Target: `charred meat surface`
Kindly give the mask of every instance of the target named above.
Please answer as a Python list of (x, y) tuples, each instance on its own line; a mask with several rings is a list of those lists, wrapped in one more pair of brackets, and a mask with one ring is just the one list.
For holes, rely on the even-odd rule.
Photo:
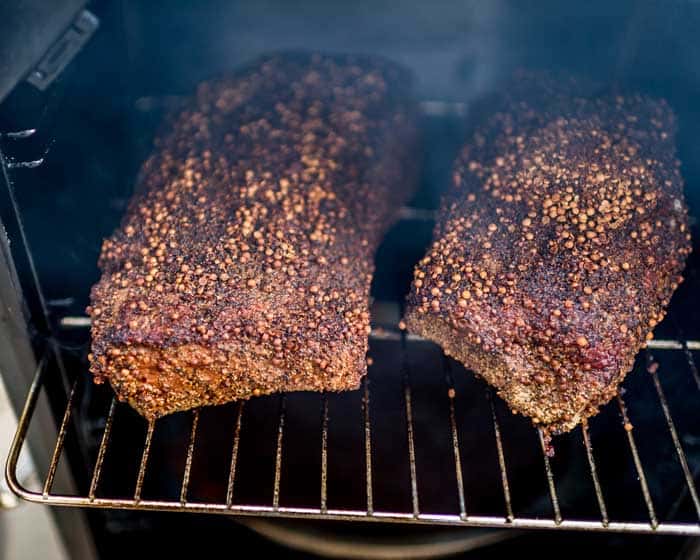
[(442, 204), (430, 249), (415, 269), (405, 320), (410, 330), (436, 342), (450, 355), (491, 383), (514, 412), (524, 414), (550, 434), (567, 431), (593, 414), (616, 394), (638, 351), (651, 336), (679, 282), (690, 247), (687, 213), (674, 142), (675, 118), (666, 103), (638, 96), (602, 96), (585, 98), (571, 94), (574, 84), (551, 84), (522, 77), (513, 89), (493, 102), (493, 112), (477, 127), (455, 163), (452, 189)]
[(295, 53), (269, 56), (234, 76), (203, 83), (183, 111), (172, 117), (167, 130), (157, 138), (154, 154), (143, 164), (135, 194), (118, 230), (103, 243), (99, 264), (103, 276), (91, 292), (92, 341), (91, 368), (96, 382), (109, 381), (118, 395), (148, 419), (177, 411), (280, 391), (311, 390), (339, 391), (357, 388), (366, 368), (367, 337), (370, 328), (368, 301), (375, 249), (397, 210), (414, 191), (416, 134), (414, 105), (409, 101), (410, 79), (402, 68), (380, 59), (358, 56), (326, 56)]

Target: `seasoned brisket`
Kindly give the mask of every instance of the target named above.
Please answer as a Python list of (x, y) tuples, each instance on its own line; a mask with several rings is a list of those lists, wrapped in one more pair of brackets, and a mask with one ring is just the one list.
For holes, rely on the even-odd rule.
[(578, 97), (562, 84), (548, 85), (546, 79), (534, 86), (520, 83), (492, 103), (493, 111), (476, 129), (454, 165), (453, 188), (442, 204), (431, 247), (416, 268), (405, 320), (410, 330), (439, 343), (447, 354), (459, 360), (495, 387), (514, 412), (524, 414), (551, 434), (570, 430), (609, 401), (664, 314), (690, 251), (687, 213), (674, 142), (675, 118), (666, 103), (639, 96)]
[(357, 388), (366, 370), (365, 358), (369, 328), (368, 301), (375, 249), (397, 210), (414, 191), (416, 130), (407, 74), (395, 64), (369, 57), (289, 54), (270, 56), (232, 77), (202, 83), (183, 111), (173, 116), (167, 131), (158, 137), (154, 153), (143, 165), (135, 194), (119, 228), (103, 245), (99, 263), (103, 275), (91, 293), (92, 340), (91, 367), (96, 382), (109, 381), (119, 397), (149, 419), (199, 406), (281, 391), (339, 391)]

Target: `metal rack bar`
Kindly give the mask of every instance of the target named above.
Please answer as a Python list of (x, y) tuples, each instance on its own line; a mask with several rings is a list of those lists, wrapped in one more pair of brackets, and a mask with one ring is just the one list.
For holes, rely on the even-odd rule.
[(654, 339), (647, 342), (647, 349), (672, 350), (682, 350), (684, 346), (691, 350), (700, 350), (700, 340), (682, 340)]
[(238, 410), (234, 433), (229, 475), (227, 485), (226, 504), (229, 509), (233, 506), (234, 489), (239, 448), (243, 414), (245, 405), (245, 401), (241, 401), (238, 406)]
[(6, 132), (0, 132), (0, 138), (4, 137), (9, 139), (16, 140), (24, 139), (29, 137), (35, 134), (37, 130), (36, 128), (27, 129), (18, 131)]
[[(18, 496), (28, 501), (34, 501), (38, 500), (45, 505), (56, 499), (53, 495), (44, 496), (43, 492), (34, 492), (25, 488), (19, 479), (18, 466), (19, 460), (24, 447), (32, 419), (35, 419), (35, 427), (41, 428), (46, 425), (40, 421), (47, 417), (43, 415), (48, 412), (48, 403), (38, 403), (45, 378), (45, 370), (49, 354), (46, 348), (38, 361), (25, 401), (17, 420), (17, 427), (11, 443), (4, 469), (5, 480), (9, 488)], [(79, 511), (72, 511), (60, 516), (65, 518), (65, 522), (58, 527), (69, 548), (81, 558), (88, 559), (97, 557), (93, 542), (88, 533), (88, 525), (84, 513)], [(62, 471), (58, 471), (60, 481), (67, 483), (64, 487), (71, 491), (75, 488), (72, 478), (60, 476)], [(79, 497), (84, 506), (91, 506), (89, 499), (85, 497)]]
[(412, 512), (415, 518), (420, 514), (416, 465), (414, 427), (412, 409), (412, 396), (410, 378), (410, 373), (408, 363), (407, 354), (406, 331), (401, 329), (401, 361), (403, 393), (405, 407), (408, 451), (409, 468), (410, 476)]
[(57, 437), (57, 441), (53, 452), (43, 490), (44, 496), (48, 496), (52, 488), (58, 465), (62, 452), (68, 427), (68, 423), (72, 413), (74, 400), (79, 378), (76, 378), (72, 384), (69, 396)]
[(320, 506), (321, 512), (327, 512), (327, 467), (328, 451), (327, 447), (328, 435), (328, 424), (329, 420), (328, 409), (328, 395), (324, 392), (321, 399), (322, 403), (321, 424), (322, 422), (321, 449), (321, 495)]
[(372, 462), (372, 443), (371, 432), (370, 409), (370, 394), (369, 387), (370, 381), (369, 372), (362, 381), (363, 389), (363, 398), (362, 402), (364, 430), (365, 456), (365, 471), (366, 493), (366, 516), (372, 516), (374, 512), (373, 501), (373, 485)]
[(689, 368), (697, 386), (698, 390), (700, 390), (700, 374), (691, 351), (690, 348), (689, 342), (682, 338), (682, 348), (689, 366)]
[[(657, 373), (655, 367), (649, 367), (648, 370), (651, 376), (662, 408), (669, 432), (673, 441), (678, 459), (684, 474), (685, 480), (699, 520), (700, 522), (700, 502), (695, 484), (687, 462), (686, 456), (677, 433), (674, 421), (673, 421), (668, 403)], [(650, 360), (651, 356), (647, 352), (647, 359)]]
[[(108, 451), (118, 402), (114, 400), (110, 403), (89, 490), (86, 496), (51, 494), (50, 484), (47, 492), (26, 490), (17, 479), (17, 461), (42, 387), (43, 369), (37, 370), (10, 452), (5, 475), (12, 490), (26, 500), (58, 506), (199, 512), (248, 516), (287, 517), (308, 519), (363, 520), (441, 525), (583, 530), (588, 531), (606, 530), (653, 534), (700, 535), (700, 515), (692, 522), (673, 523), (659, 522), (651, 496), (624, 401), (618, 396), (618, 404), (644, 500), (649, 514), (649, 522), (610, 521), (598, 474), (588, 427), (584, 422), (582, 434), (600, 513), (599, 520), (563, 519), (551, 464), (545, 452), (545, 467), (554, 514), (552, 519), (516, 517), (513, 511), (501, 429), (492, 391), (487, 391), (495, 438), (506, 513), (505, 517), (499, 516), (469, 515), (466, 506), (459, 440), (455, 410), (457, 403), (450, 371), (446, 366), (445, 370), (454, 458), (460, 504), (459, 513), (453, 514), (374, 510), (372, 494), (373, 483), (369, 380), (363, 380), (362, 398), (367, 488), (367, 508), (362, 510), (328, 508), (327, 499), (328, 483), (327, 472), (329, 416), (327, 395), (321, 395), (321, 507), (287, 507), (280, 505), (281, 466), (285, 442), (286, 406), (285, 397), (281, 395), (276, 447), (274, 492), (272, 505), (233, 504), (233, 496), (244, 410), (244, 403), (239, 404), (234, 430), (231, 463), (225, 503), (187, 501), (187, 492), (197, 435), (201, 428), (198, 421), (198, 412), (193, 414), (180, 499), (164, 500), (142, 499), (145, 476), (148, 468), (155, 422), (148, 424), (133, 498), (102, 498), (96, 496), (103, 466), (109, 458)], [(650, 371), (681, 465), (684, 459), (689, 470), (685, 471), (687, 492), (691, 494), (698, 514), (698, 503), (694, 474), (680, 444), (682, 440), (675, 424), (658, 375)], [(71, 385), (67, 409), (64, 414), (62, 435), (57, 438), (54, 453), (57, 465), (70, 420), (74, 401), (81, 392), (77, 382)], [(410, 388), (410, 376), (404, 375), (402, 383)], [(411, 409), (406, 418), (414, 421)], [(540, 436), (540, 444), (544, 452), (544, 440)]]
[[(421, 513), (417, 518), (410, 513), (383, 511), (377, 511), (371, 516), (367, 516), (366, 510), (329, 509), (327, 514), (321, 514), (317, 508), (289, 507), (280, 507), (275, 510), (272, 506), (254, 505), (238, 505), (228, 508), (224, 504), (204, 502), (189, 502), (183, 506), (178, 501), (142, 500), (138, 503), (131, 499), (117, 499), (97, 498), (90, 506), (103, 509), (122, 509), (148, 511), (179, 511), (195, 513), (223, 514), (245, 516), (263, 516), (273, 518), (295, 518), (306, 519), (385, 522), (389, 521), (418, 524), (504, 528), (505, 524), (502, 517), (482, 516), (470, 516), (463, 521), (458, 515)], [(684, 523), (660, 523), (653, 529), (648, 522), (611, 522), (608, 529), (612, 531), (630, 533), (700, 536), (700, 529), (695, 525)], [(523, 518), (515, 518), (506, 526), (518, 529), (548, 529), (594, 531), (601, 531), (600, 521), (576, 520), (564, 520), (558, 525), (551, 519)], [(22, 498), (33, 502), (68, 507), (86, 507), (85, 499), (81, 497), (62, 495), (51, 495), (51, 502), (42, 499), (41, 495), (15, 487)]]
[(537, 429), (538, 436), (543, 457), (550, 498), (554, 514), (555, 523), (560, 524), (562, 519), (559, 502), (550, 461), (548, 454), (544, 436), (541, 429)]
[(606, 504), (597, 472), (597, 467), (595, 462), (593, 449), (588, 429), (588, 422), (584, 421), (581, 426), (584, 444), (586, 451), (587, 458), (597, 500), (601, 517), (601, 522), (603, 527), (609, 527), (609, 519)]
[(630, 421), (627, 412), (626, 405), (621, 395), (618, 392), (617, 400), (621, 415), (623, 419), (623, 425), (627, 438), (628, 444), (630, 449), (644, 499), (648, 512), (651, 527), (655, 529), (658, 525), (658, 521), (653, 502), (649, 489), (645, 474), (638, 451), (633, 433), (633, 426)]
[(89, 490), (88, 497), (90, 501), (94, 501), (100, 478), (104, 460), (111, 434), (112, 427), (116, 409), (117, 399), (113, 396), (110, 406), (107, 417), (105, 422), (105, 426), (101, 440), (95, 465), (94, 467)]
[(505, 459), (502, 443), (500, 428), (491, 391), (487, 389), (486, 394), (490, 406), (498, 457), (498, 461), (500, 470), (506, 513), (506, 521), (511, 524), (514, 520), (514, 517)]
[(188, 490), (196, 438), (200, 412), (199, 409), (195, 409), (192, 414), (192, 421), (191, 430), (187, 452), (185, 466), (181, 488), (180, 501), (181, 505), (187, 503), (187, 496)]
[(413, 425), (412, 402), (409, 374), (406, 368), (404, 375), (403, 389), (405, 405), (407, 434), (411, 489), (411, 497), (413, 514), (416, 518), (420, 514), (416, 467), (415, 446)]
[(153, 434), (155, 425), (155, 421), (149, 421), (144, 446), (138, 472), (134, 495), (133, 499), (135, 503), (141, 502), (141, 497), (145, 475), (147, 465), (150, 452)]
[(444, 361), (445, 377), (448, 390), (447, 390), (449, 406), (449, 412), (451, 435), (455, 465), (455, 471), (460, 512), (460, 518), (466, 518), (467, 514), (465, 494), (461, 460), (461, 454), (457, 427), (454, 401), (456, 396), (449, 360), (445, 357)]
[(6, 164), (9, 169), (32, 169), (38, 167), (43, 164), (45, 158), (41, 158), (37, 160), (25, 161), (8, 161)]
[(273, 491), (273, 509), (275, 510), (279, 509), (279, 502), (281, 478), (282, 452), (286, 412), (286, 396), (283, 394), (280, 398), (280, 409), (277, 436), (275, 462), (274, 482)]

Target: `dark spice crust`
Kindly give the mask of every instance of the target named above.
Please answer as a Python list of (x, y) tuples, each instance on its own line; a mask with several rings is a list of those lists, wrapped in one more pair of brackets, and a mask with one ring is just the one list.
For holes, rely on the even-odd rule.
[(569, 88), (540, 79), (536, 87), (528, 77), (521, 77), (511, 92), (495, 101), (497, 109), (476, 131), (454, 166), (454, 188), (442, 205), (431, 248), (417, 266), (408, 301), (407, 328), (434, 341), (497, 388), (512, 410), (530, 417), (552, 434), (572, 429), (613, 397), (639, 351), (663, 317), (690, 250), (686, 205), (674, 143), (675, 119), (666, 103), (637, 96), (587, 99), (568, 94)]
[(278, 391), (309, 390), (339, 391), (356, 388), (366, 371), (365, 358), (369, 328), (368, 298), (375, 250), (396, 209), (414, 192), (414, 151), (416, 140), (413, 105), (408, 101), (409, 79), (400, 67), (371, 57), (287, 54), (268, 57), (234, 77), (203, 83), (185, 110), (172, 119), (170, 130), (157, 139), (155, 153), (143, 164), (137, 190), (119, 229), (103, 245), (99, 265), (104, 275), (91, 292), (92, 352), (89, 358), (95, 381), (109, 380), (118, 395), (146, 417), (155, 418), (175, 411)]

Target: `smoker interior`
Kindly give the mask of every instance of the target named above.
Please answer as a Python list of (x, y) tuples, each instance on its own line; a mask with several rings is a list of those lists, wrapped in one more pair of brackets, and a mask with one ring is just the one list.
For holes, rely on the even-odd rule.
[[(200, 410), (193, 433), (193, 413), (177, 414), (156, 422), (146, 462), (142, 458), (149, 426), (126, 405), (115, 406), (95, 498), (154, 501), (181, 506), (183, 502), (344, 511), (397, 512), (416, 522), (417, 514), (500, 519), (506, 527), (513, 519), (580, 520), (620, 522), (697, 524), (700, 513), (689, 489), (700, 468), (700, 432), (696, 421), (700, 390), (697, 375), (698, 352), (684, 342), (700, 340), (698, 258), (694, 252), (667, 319), (656, 329), (656, 339), (668, 342), (641, 354), (623, 395), (632, 432), (627, 432), (618, 402), (609, 403), (588, 427), (597, 469), (593, 477), (581, 427), (555, 440), (556, 455), (546, 463), (535, 431), (525, 418), (513, 416), (480, 380), (425, 341), (403, 338), (395, 328), (414, 265), (430, 242), (433, 212), (449, 179), (451, 162), (465, 134), (471, 102), (499, 85), (518, 66), (580, 72), (602, 83), (667, 98), (679, 117), (678, 147), (692, 217), (700, 207), (700, 148), (697, 143), (700, 43), (694, 33), (700, 20), (698, 7), (594, 3), (575, 10), (544, 2), (536, 11), (512, 1), (439, 6), (417, 3), (403, 11), (384, 1), (341, 7), (315, 1), (292, 7), (280, 1), (229, 6), (226, 2), (175, 3), (166, 11), (147, 2), (97, 2), (91, 8), (101, 20), (101, 29), (46, 94), (22, 83), (0, 107), (0, 132), (36, 129), (28, 138), (1, 136), (0, 144), (21, 224), (5, 191), (1, 213), (24, 292), (34, 345), (38, 354), (55, 338), (69, 385), (77, 380), (61, 461), (69, 463), (78, 483), (78, 495), (88, 498), (111, 404), (111, 391), (89, 383), (86, 360), (89, 329), (71, 326), (70, 318), (83, 317), (89, 289), (98, 277), (96, 263), (101, 240), (117, 226), (162, 117), (201, 81), (276, 48), (379, 53), (404, 63), (416, 73), (416, 93), (423, 102), (422, 130), (425, 140), (422, 187), (378, 251), (373, 296), (372, 366), (362, 391), (338, 395), (295, 394), (257, 398), (247, 403)], [(43, 382), (60, 422), (66, 404), (64, 382), (55, 357), (47, 359)], [(684, 473), (656, 386), (659, 380), (691, 475)], [(130, 519), (125, 513), (105, 511), (92, 520), (101, 527)], [(651, 353), (660, 366), (656, 378), (645, 371)], [(238, 450), (234, 485), (230, 484), (233, 447)], [(41, 295), (33, 283), (33, 265), (41, 285)], [(629, 443), (631, 433), (638, 453), (638, 464)], [(22, 225), (31, 254), (23, 250)], [(692, 220), (695, 251), (699, 230)], [(640, 481), (641, 465), (648, 491)], [(455, 438), (460, 462), (455, 463)]]

